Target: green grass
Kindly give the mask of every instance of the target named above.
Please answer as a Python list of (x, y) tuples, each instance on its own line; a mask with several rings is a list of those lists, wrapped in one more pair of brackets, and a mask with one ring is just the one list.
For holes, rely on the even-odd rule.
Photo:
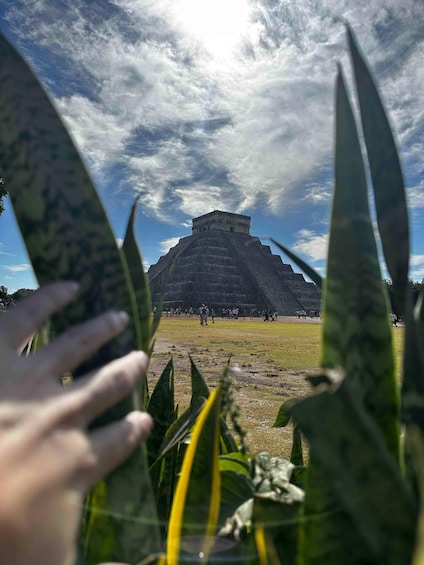
[[(308, 395), (311, 388), (304, 377), (319, 369), (321, 328), (319, 320), (302, 320), (282, 318), (276, 323), (259, 320), (224, 320), (217, 318), (215, 324), (200, 326), (198, 318), (169, 318), (163, 317), (157, 333), (157, 341), (149, 373), (149, 382), (151, 388), (171, 355), (174, 359), (176, 388), (176, 396), (182, 410), (188, 405), (190, 398), (190, 369), (188, 353), (192, 356), (211, 389), (216, 386), (225, 365), (231, 355), (231, 363), (239, 366), (241, 371), (235, 382), (236, 398), (242, 413), (242, 422), (249, 431), (248, 442), (252, 452), (263, 449), (277, 455), (289, 456), (291, 439), (290, 430), (272, 429), (279, 407), (288, 398)], [(400, 362), (401, 357), (404, 327), (394, 328), (394, 341), (396, 357)]]

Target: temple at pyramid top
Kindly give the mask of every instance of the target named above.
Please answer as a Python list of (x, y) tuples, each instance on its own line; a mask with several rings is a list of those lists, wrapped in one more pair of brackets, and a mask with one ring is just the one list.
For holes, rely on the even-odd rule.
[(244, 215), (215, 210), (214, 211), (198, 217), (192, 220), (192, 233), (195, 234), (211, 230), (220, 230), (235, 233), (250, 235), (250, 225), (251, 217)]

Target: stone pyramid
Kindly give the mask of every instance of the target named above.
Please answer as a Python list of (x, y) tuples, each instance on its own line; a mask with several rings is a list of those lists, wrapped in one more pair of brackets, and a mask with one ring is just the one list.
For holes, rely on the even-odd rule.
[(192, 307), (196, 313), (201, 304), (206, 304), (218, 314), (224, 308), (238, 307), (246, 316), (254, 310), (261, 312), (268, 309), (281, 315), (295, 315), (296, 312), (304, 310), (307, 314), (320, 312), (321, 295), (315, 284), (306, 281), (301, 274), (295, 273), (290, 265), (283, 262), (280, 256), (272, 254), (270, 247), (262, 244), (258, 237), (250, 235), (250, 217), (216, 210), (202, 216), (193, 219), (192, 235), (184, 238), (154, 265), (149, 268), (148, 274), (151, 288), (153, 305), (158, 305), (163, 294), (163, 308), (167, 309), (180, 307), (183, 311)]

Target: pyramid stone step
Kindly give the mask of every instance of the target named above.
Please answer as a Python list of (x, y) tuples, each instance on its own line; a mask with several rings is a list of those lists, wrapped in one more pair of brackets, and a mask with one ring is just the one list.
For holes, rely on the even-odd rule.
[(224, 307), (242, 307), (248, 311), (254, 308), (259, 310), (270, 309), (286, 315), (294, 315), (297, 310), (320, 310), (320, 293), (313, 283), (306, 282), (302, 275), (293, 271), (291, 265), (284, 263), (279, 255), (273, 255), (270, 246), (262, 244), (259, 238), (250, 235), (250, 217), (226, 212), (216, 211), (194, 219), (192, 235), (184, 238), (153, 266), (148, 270), (153, 303), (158, 304), (162, 293), (164, 307), (198, 308), (201, 303), (207, 303), (218, 312)]

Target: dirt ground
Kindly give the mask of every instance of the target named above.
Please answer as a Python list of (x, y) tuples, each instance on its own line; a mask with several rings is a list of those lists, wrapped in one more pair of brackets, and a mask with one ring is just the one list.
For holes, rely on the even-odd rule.
[[(248, 432), (247, 441), (251, 453), (263, 450), (268, 451), (274, 455), (289, 457), (291, 446), (291, 425), (286, 429), (278, 429), (272, 427), (282, 403), (289, 398), (303, 397), (311, 391), (310, 386), (305, 377), (313, 373), (317, 369), (289, 370), (267, 362), (259, 355), (238, 353), (235, 360), (241, 370), (234, 379), (234, 386), (236, 394), (236, 401), (240, 408), (242, 424)], [(217, 385), (224, 366), (228, 360), (228, 355), (223, 351), (208, 347), (196, 346), (192, 340), (181, 340), (178, 335), (173, 334), (171, 340), (168, 331), (159, 331), (157, 337), (148, 376), (150, 389), (153, 389), (154, 384), (168, 361), (173, 357), (176, 401), (179, 405), (180, 414), (188, 406), (191, 394), (190, 383), (190, 363), (188, 353), (192, 357), (211, 389)], [(279, 317), (278, 323), (319, 324), (320, 320), (316, 318), (299, 319), (294, 317)]]

